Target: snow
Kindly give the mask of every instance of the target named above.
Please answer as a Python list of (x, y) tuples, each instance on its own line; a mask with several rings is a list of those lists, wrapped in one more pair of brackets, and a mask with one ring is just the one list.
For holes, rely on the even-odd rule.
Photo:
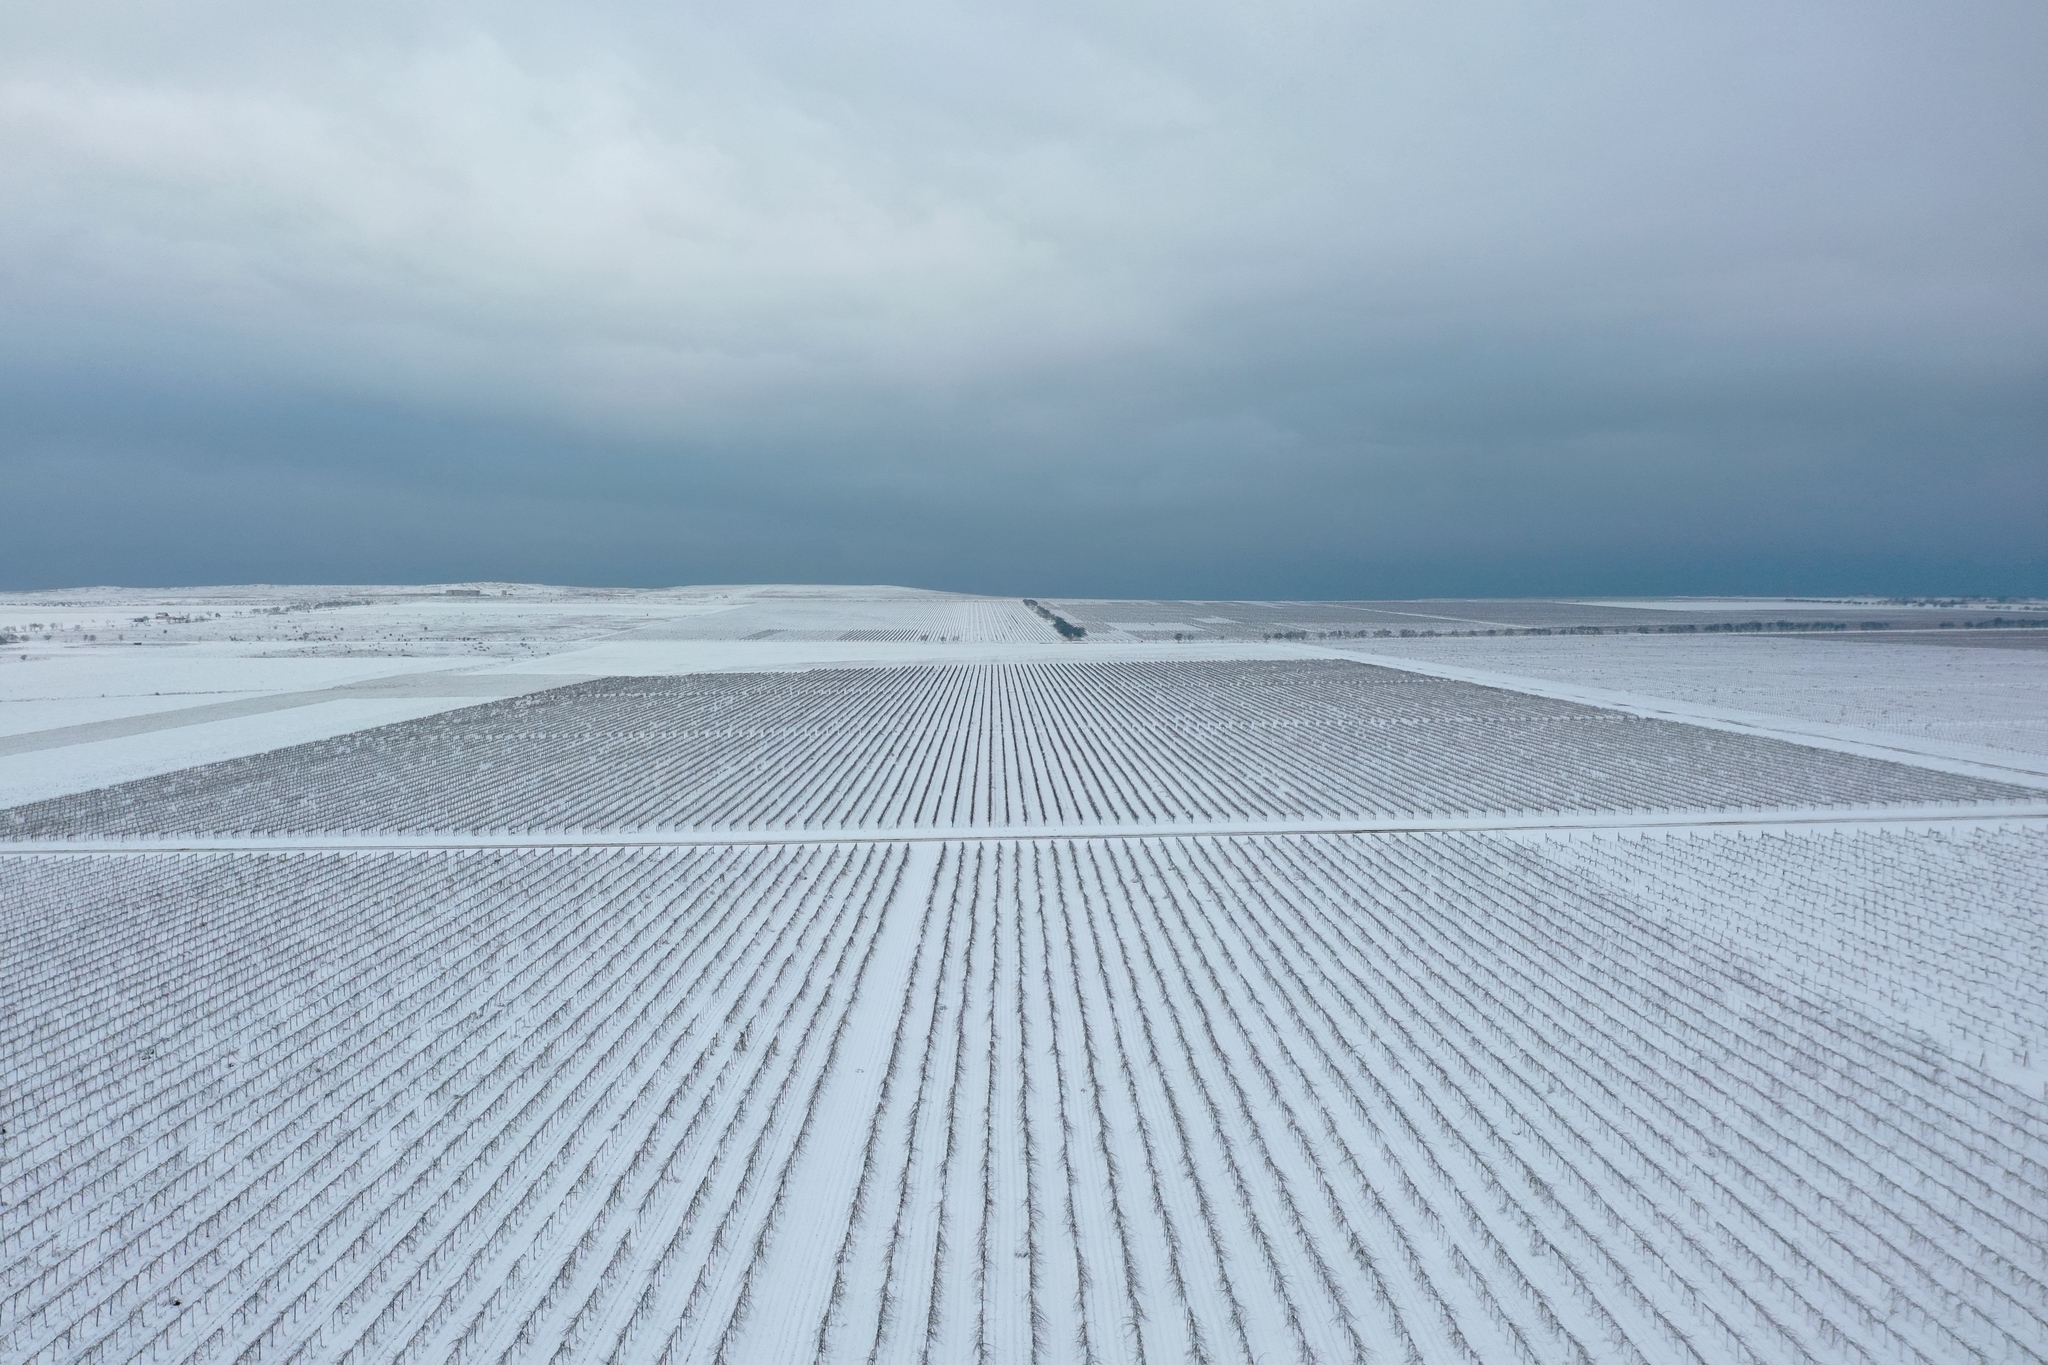
[(24, 754), (0, 755), (0, 808), (275, 750), (427, 715), (469, 704), (465, 699), (414, 699), (395, 700), (329, 701), (284, 711)]
[(1879, 735), (1931, 741), (1953, 753), (1996, 751), (2048, 758), (2048, 649), (1994, 649), (1803, 638), (1623, 636), (1392, 640), (1345, 646), (1351, 652), (1482, 669), (1493, 675), (1563, 682), (1620, 694), (1694, 703), (1733, 712), (1801, 720)]
[(183, 698), (188, 704), (234, 696), (323, 689), (401, 674), (442, 672), (459, 666), (446, 661), (387, 656), (351, 659), (280, 658), (229, 652), (222, 644), (135, 648), (77, 646), (24, 661), (0, 659), (0, 708), (26, 703), (92, 698)]
[[(191, 694), (172, 695), (36, 698), (0, 702), (0, 735), (29, 735), (95, 722), (175, 711), (194, 705)], [(263, 694), (250, 692), (212, 693), (207, 699), (246, 698)]]
[[(54, 627), (0, 662), (0, 807), (0, 888), (0, 1360), (866, 1362), (2038, 1359), (2048, 1320), (2048, 790), (2025, 743), (2043, 717), (2038, 652), (1743, 637), (1391, 639), (1392, 656), (1286, 641), (1060, 641), (1019, 603), (890, 589), (747, 585), (631, 594), (479, 583), (426, 589), (255, 587), (0, 598), (0, 620)], [(1304, 604), (1182, 604), (1248, 630), (1319, 617)], [(1163, 623), (1165, 604), (1096, 603), (1097, 619)], [(1484, 604), (1505, 619), (1570, 614), (1541, 604)], [(1374, 603), (1382, 618), (1451, 605)]]
[[(701, 673), (915, 665), (939, 661), (951, 664), (1056, 663), (1081, 657), (1135, 660), (1273, 660), (1305, 657), (1300, 646), (1223, 642), (1181, 645), (1092, 642), (1080, 645), (1054, 640), (1039, 642), (946, 642), (936, 653), (932, 643), (909, 641), (772, 640), (760, 641), (615, 641), (568, 649), (551, 656), (549, 667), (601, 676), (674, 676)], [(508, 664), (498, 671), (514, 671)]]
[[(12, 921), (15, 1085), (59, 1100), (10, 1121), (11, 1349), (24, 1359), (212, 1352), (381, 1358), (810, 1359), (970, 1358), (1213, 1352), (1352, 1359), (1358, 1344), (1427, 1360), (1620, 1348), (1662, 1359), (1684, 1334), (1707, 1359), (2025, 1349), (2040, 1310), (1972, 1267), (2040, 1245), (2041, 1098), (1962, 1052), (1965, 1039), (2025, 1053), (2042, 1023), (2015, 985), (2041, 966), (2038, 938), (2011, 953), (2011, 909), (2039, 917), (2048, 857), (2032, 832), (1747, 841), (1726, 835), (1625, 843), (1437, 836), (555, 851), (130, 856), (27, 864), (10, 892), (21, 913), (64, 901), (56, 921)], [(1802, 973), (1705, 868), (1762, 873), (1811, 921), (1856, 908), (1855, 935), (1796, 940), (1834, 975)], [(1946, 1286), (1914, 1316), (1856, 1311), (1918, 1276)], [(1942, 972), (1944, 905), (1972, 907), (1970, 955)]]
[(0, 831), (13, 837), (426, 831), (775, 830), (1178, 826), (1198, 822), (1691, 810), (1699, 817), (1769, 808), (2012, 804), (2037, 795), (2029, 788), (1331, 659), (1215, 662), (1102, 660), (1083, 655), (1058, 664), (963, 664), (598, 679), (93, 794), (0, 813)]

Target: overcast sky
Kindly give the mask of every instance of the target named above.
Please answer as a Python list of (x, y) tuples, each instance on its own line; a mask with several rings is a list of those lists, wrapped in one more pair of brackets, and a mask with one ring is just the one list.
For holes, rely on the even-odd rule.
[(241, 581), (890, 582), (1004, 593), (1359, 597), (1439, 593), (1957, 591), (2048, 594), (2048, 14), (2039, 0), (1713, 4), (1143, 0), (700, 4), (12, 0), (0, 9), (0, 587)]

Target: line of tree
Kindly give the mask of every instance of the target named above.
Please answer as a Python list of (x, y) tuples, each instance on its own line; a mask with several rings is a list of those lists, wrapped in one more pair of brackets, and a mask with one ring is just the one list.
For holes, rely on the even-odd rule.
[(1051, 624), (1062, 637), (1069, 640), (1079, 640), (1085, 638), (1087, 633), (1086, 629), (1056, 613), (1035, 599), (1022, 599), (1024, 605)]

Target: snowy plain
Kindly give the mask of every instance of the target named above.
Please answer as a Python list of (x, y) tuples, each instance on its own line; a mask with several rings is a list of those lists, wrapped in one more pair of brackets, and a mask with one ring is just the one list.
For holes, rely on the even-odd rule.
[(1069, 642), (1023, 602), (882, 588), (716, 587), (641, 594), (469, 583), (435, 588), (267, 587), (0, 597), (0, 1320), (6, 1361), (1697, 1361), (2042, 1360), (2048, 1332), (2048, 775), (2039, 763), (2048, 651), (1776, 635), (1356, 639), (1391, 623), (1614, 626), (1641, 611), (1806, 619), (1836, 604), (1051, 603), (1071, 620), (1123, 623)]

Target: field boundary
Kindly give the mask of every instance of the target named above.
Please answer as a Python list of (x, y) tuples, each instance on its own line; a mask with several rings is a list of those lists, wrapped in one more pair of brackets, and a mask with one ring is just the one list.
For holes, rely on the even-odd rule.
[(1485, 834), (1595, 832), (1622, 834), (1698, 830), (1993, 828), (2048, 824), (2048, 804), (1839, 810), (1682, 811), (1663, 813), (1576, 813), (1520, 816), (1465, 816), (1101, 826), (827, 829), (456, 833), (246, 836), (169, 836), (0, 842), (0, 857), (235, 852), (385, 852), (511, 849), (658, 848), (868, 844), (1082, 842), (1190, 838), (1247, 838), (1322, 835), (1390, 836), (1456, 833)]

